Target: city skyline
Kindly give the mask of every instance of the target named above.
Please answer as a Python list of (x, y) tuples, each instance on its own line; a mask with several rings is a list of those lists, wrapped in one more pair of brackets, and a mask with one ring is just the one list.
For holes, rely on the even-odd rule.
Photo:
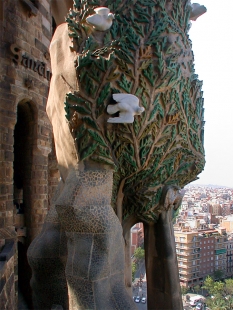
[(207, 12), (192, 23), (190, 31), (190, 39), (192, 39), (195, 62), (195, 68), (200, 80), (203, 80), (204, 104), (205, 112), (204, 116), (205, 120), (205, 131), (204, 142), (206, 157), (206, 164), (203, 172), (199, 176), (200, 179), (191, 184), (212, 184), (233, 187), (233, 163), (232, 159), (233, 147), (233, 141), (232, 137), (233, 131), (233, 120), (232, 122), (233, 108), (232, 100), (233, 94), (233, 80), (231, 72), (233, 72), (233, 63), (230, 57), (233, 53), (233, 42), (230, 40), (231, 36), (229, 24), (233, 9), (233, 0), (225, 0), (220, 7), (219, 1), (213, 0), (202, 0), (201, 4), (206, 6)]

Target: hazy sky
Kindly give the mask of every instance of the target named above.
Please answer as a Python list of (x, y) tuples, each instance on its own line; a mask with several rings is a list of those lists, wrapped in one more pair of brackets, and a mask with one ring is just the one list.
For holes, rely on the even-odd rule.
[(206, 157), (206, 164), (204, 170), (199, 176), (199, 180), (194, 182), (201, 184), (210, 184), (223, 185), (233, 187), (233, 27), (232, 23), (233, 4), (233, 0), (201, 0), (200, 4), (205, 5), (207, 9), (206, 13), (193, 22), (189, 33), (192, 41), (195, 60), (195, 70), (199, 77), (203, 82), (205, 117), (205, 136), (204, 141)]

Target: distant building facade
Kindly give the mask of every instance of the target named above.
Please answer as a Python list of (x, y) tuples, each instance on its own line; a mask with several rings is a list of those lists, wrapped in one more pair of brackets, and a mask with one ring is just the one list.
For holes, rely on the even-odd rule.
[(202, 284), (204, 280), (207, 275), (213, 275), (216, 270), (222, 270), (224, 277), (226, 273), (227, 251), (227, 238), (226, 234), (224, 230), (220, 232), (216, 230), (211, 229), (207, 230), (192, 231), (187, 229), (183, 229), (180, 231), (175, 230), (175, 236), (176, 248), (179, 271), (180, 282), (182, 286), (190, 287)]
[(232, 277), (233, 275), (233, 236), (231, 233), (228, 238), (227, 247), (227, 266), (226, 270), (227, 274), (228, 277)]
[(140, 223), (135, 224), (131, 229), (131, 255), (133, 255), (136, 248), (137, 249), (138, 247), (142, 247), (142, 246), (144, 242), (144, 234), (143, 223), (140, 222)]
[(225, 228), (227, 232), (231, 233), (232, 231), (233, 233), (233, 214), (232, 216), (228, 216), (224, 218), (221, 219), (221, 226)]

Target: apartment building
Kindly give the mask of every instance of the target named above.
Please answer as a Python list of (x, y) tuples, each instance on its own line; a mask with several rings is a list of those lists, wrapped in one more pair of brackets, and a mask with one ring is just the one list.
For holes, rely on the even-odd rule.
[(219, 204), (213, 204), (209, 207), (211, 208), (209, 209), (211, 214), (218, 216), (221, 216), (221, 205)]
[[(179, 271), (179, 275), (181, 284), (187, 287), (201, 284), (206, 276), (212, 274), (217, 270), (221, 270), (225, 276), (226, 271), (227, 249), (226, 251), (227, 241), (226, 231), (223, 229), (220, 231), (212, 229), (207, 230), (191, 231), (187, 228), (183, 228), (182, 231), (174, 231), (175, 236), (176, 248)], [(232, 251), (233, 254), (233, 248)]]
[(225, 230), (228, 232), (233, 232), (233, 215), (231, 215), (226, 217), (222, 219), (221, 220), (221, 226), (227, 229)]
[(225, 276), (226, 272), (226, 268), (227, 252), (227, 241), (228, 243), (227, 237), (226, 230), (222, 228), (221, 230), (221, 234), (218, 235), (216, 232), (215, 241), (215, 270), (221, 270)]
[(227, 252), (226, 257), (227, 255), (226, 265), (227, 263), (226, 270), (226, 274), (229, 278), (230, 277), (233, 275), (233, 236), (232, 234), (228, 236), (227, 248)]
[(213, 274), (214, 270), (215, 258), (215, 239), (213, 235), (211, 233), (209, 234), (205, 232), (202, 232), (202, 233), (198, 235), (198, 237), (200, 241), (199, 245), (200, 247), (200, 273), (204, 279), (208, 274)]
[(176, 248), (178, 264), (180, 281), (182, 285), (186, 286), (190, 286), (195, 285), (199, 283), (200, 275), (200, 243), (198, 237), (198, 233), (196, 232), (184, 231), (185, 229), (182, 231), (174, 231), (175, 236)]
[(137, 248), (143, 245), (144, 241), (144, 233), (143, 224), (144, 223), (140, 222), (136, 224), (131, 228), (131, 255), (133, 255), (136, 248)]
[(222, 213), (221, 211), (222, 215), (221, 213), (222, 216), (227, 216), (231, 214), (231, 203), (225, 203), (221, 205)]

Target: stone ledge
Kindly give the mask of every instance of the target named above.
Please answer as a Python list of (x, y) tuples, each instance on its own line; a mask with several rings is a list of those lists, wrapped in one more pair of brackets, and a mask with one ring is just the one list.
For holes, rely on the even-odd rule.
[(27, 0), (21, 0), (21, 1), (29, 12), (29, 16), (37, 16), (38, 12), (37, 8), (35, 7), (31, 1)]
[(14, 227), (3, 227), (5, 228), (1, 228), (0, 231), (0, 239), (11, 239), (16, 238), (16, 233)]

